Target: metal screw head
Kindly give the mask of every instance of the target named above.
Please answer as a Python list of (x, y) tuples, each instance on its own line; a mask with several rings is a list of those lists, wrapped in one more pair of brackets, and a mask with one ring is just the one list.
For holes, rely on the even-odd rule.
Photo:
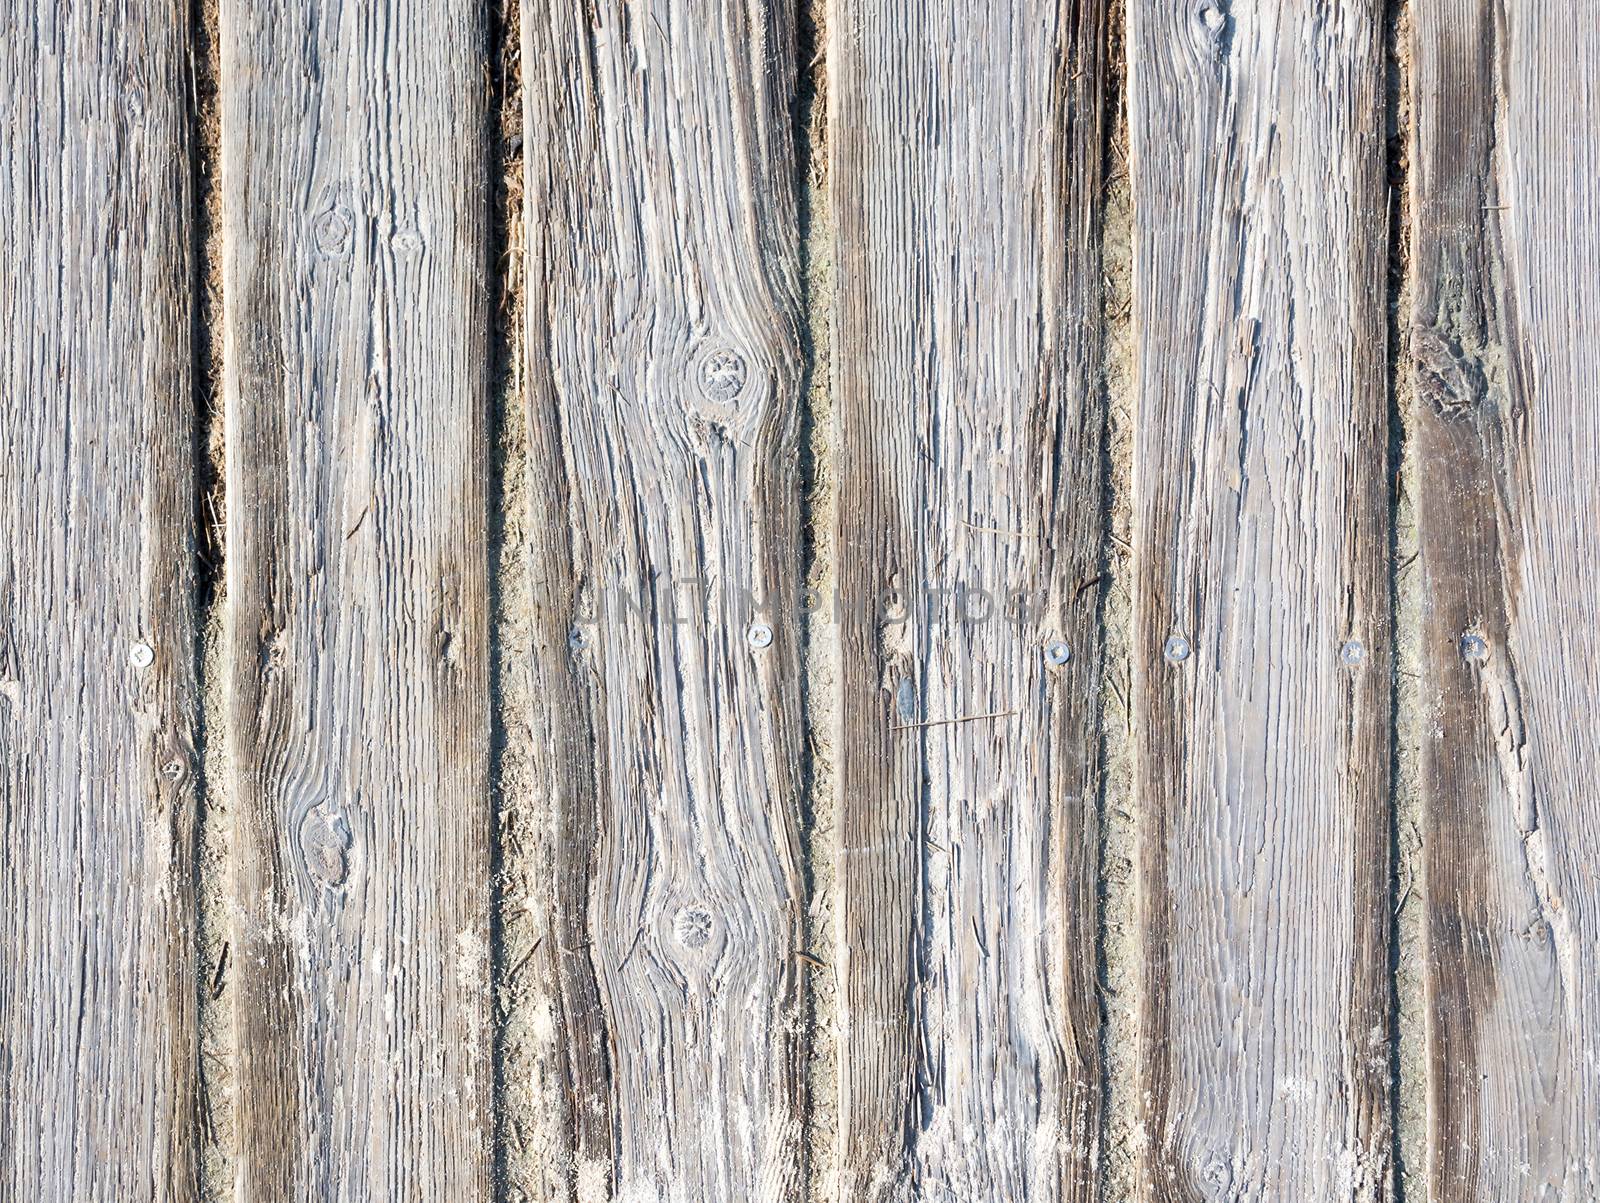
[(1487, 640), (1478, 634), (1468, 634), (1463, 636), (1460, 642), (1460, 650), (1464, 658), (1474, 661), (1487, 660), (1489, 653), (1489, 646)]
[(1356, 640), (1349, 640), (1343, 644), (1340, 650), (1340, 658), (1346, 665), (1355, 665), (1361, 663), (1365, 656), (1365, 650), (1362, 644)]
[(129, 659), (134, 668), (143, 669), (150, 667), (154, 660), (154, 651), (147, 643), (141, 641), (133, 644), (129, 651)]
[(763, 649), (771, 645), (774, 637), (772, 628), (768, 625), (763, 623), (755, 623), (750, 626), (747, 635), (747, 641), (752, 648)]
[(1048, 644), (1045, 648), (1045, 656), (1050, 665), (1058, 667), (1064, 665), (1071, 660), (1071, 652), (1069, 647), (1065, 642), (1055, 641)]
[(1170, 663), (1180, 663), (1188, 659), (1191, 653), (1191, 646), (1188, 640), (1180, 635), (1172, 635), (1166, 641), (1164, 647), (1164, 656)]
[(581, 650), (589, 646), (589, 638), (585, 631), (579, 626), (572, 626), (569, 635), (569, 645), (572, 650)]

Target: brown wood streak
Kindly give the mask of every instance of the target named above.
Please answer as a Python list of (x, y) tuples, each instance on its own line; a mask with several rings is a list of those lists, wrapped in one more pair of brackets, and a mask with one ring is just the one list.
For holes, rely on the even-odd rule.
[(1425, 0), (1412, 13), (1414, 303), (1410, 354), (1419, 481), (1416, 501), (1423, 576), (1424, 739), (1421, 759), (1428, 1054), (1427, 1197), (1442, 1203), (1513, 1199), (1587, 1200), (1600, 1194), (1595, 1073), (1600, 994), (1579, 968), (1593, 962), (1600, 923), (1596, 919), (1593, 709), (1600, 692), (1590, 650), (1596, 580), (1592, 526), (1574, 520), (1595, 507), (1593, 398), (1599, 376), (1594, 265), (1600, 213), (1594, 170), (1600, 120), (1589, 86), (1600, 45), (1592, 14), (1578, 7)]
[[(539, 936), (539, 954), (531, 972), (548, 994), (557, 1035), (554, 1051), (564, 1095), (555, 1106), (564, 1123), (546, 1136), (559, 1147), (574, 1189), (577, 1166), (608, 1166), (614, 1162), (614, 1099), (606, 1023), (588, 930), (590, 899), (600, 832), (611, 830), (615, 821), (600, 783), (608, 779), (605, 749), (595, 722), (599, 700), (590, 675), (582, 671), (574, 618), (581, 604), (574, 572), (574, 539), (567, 519), (575, 501), (565, 468), (559, 395), (552, 369), (552, 333), (544, 319), (554, 298), (548, 283), (566, 253), (558, 238), (533, 235), (526, 242), (527, 320), (528, 475), (543, 491), (531, 541), (534, 641), (528, 661), (537, 713), (529, 717), (532, 731), (545, 733), (547, 752), (537, 759), (540, 789), (553, 800), (557, 824), (544, 860), (550, 871), (549, 928)], [(528, 76), (524, 92), (529, 128), (564, 128), (570, 120), (565, 94), (547, 87), (556, 81), (535, 69)], [(555, 52), (534, 40), (554, 31), (553, 25), (524, 26), (524, 61)], [(582, 64), (578, 74), (592, 86), (594, 65), (587, 43), (580, 43), (565, 62)], [(527, 193), (537, 200), (544, 192), (530, 185)]]
[(1491, 1005), (1497, 988), (1486, 886), (1486, 779), (1498, 773), (1477, 678), (1460, 654), (1463, 635), (1476, 630), (1503, 647), (1507, 628), (1506, 557), (1500, 544), (1492, 450), (1501, 440), (1501, 409), (1488, 394), (1482, 355), (1502, 338), (1491, 265), (1497, 253), (1485, 244), (1484, 231), (1497, 229), (1491, 201), (1494, 104), (1493, 18), (1489, 3), (1421, 0), (1414, 10), (1413, 280), (1410, 359), (1416, 402), (1411, 418), (1420, 470), (1416, 503), (1426, 594), (1423, 629), (1424, 696), (1431, 699), (1422, 751), (1425, 881), (1423, 900), (1427, 948), (1429, 1165), (1430, 1196), (1442, 1201), (1477, 1201), (1479, 1065), (1476, 1014)]
[[(539, 858), (555, 867), (539, 912), (549, 917), (530, 1005), (553, 1016), (567, 1090), (544, 1137), (563, 1149), (569, 1197), (676, 1200), (797, 1198), (802, 1189), (803, 1003), (794, 954), (804, 893), (799, 864), (798, 519), (799, 272), (790, 109), (794, 94), (794, 15), (787, 3), (524, 3), (521, 22), (526, 130), (529, 478), (533, 493), (533, 730), (550, 735), (534, 752), (534, 776), (558, 819)], [(772, 627), (771, 646), (752, 647), (746, 635), (753, 620)]]
[[(131, 2), (113, 14), (95, 6), (27, 6), (9, 15), (0, 48), (0, 108), (8, 135), (0, 162), (0, 356), (0, 916), (0, 1198), (20, 1200), (196, 1198), (196, 994), (193, 974), (195, 639), (192, 614), (193, 404), (191, 349), (186, 24), (177, 6)], [(154, 651), (149, 666), (129, 661), (136, 643)]]
[[(1140, 1192), (1155, 1200), (1288, 1198), (1374, 1200), (1392, 1193), (1387, 1087), (1388, 833), (1390, 619), (1387, 588), (1380, 33), (1374, 5), (1207, 3), (1180, 7), (1135, 0), (1129, 4), (1130, 153), (1133, 166), (1135, 323), (1139, 382), (1134, 470), (1135, 786), (1141, 822), (1140, 890), (1145, 944)], [(1344, 664), (1340, 647), (1353, 638), (1363, 647), (1359, 664)], [(1188, 654), (1169, 660), (1164, 649), (1170, 636), (1187, 639)]]
[(488, 789), (486, 477), (487, 235), (483, 13), (453, 2), (395, 10), (224, 2), (221, 11), (222, 232), (228, 492), (228, 792), (235, 817), (233, 867), (239, 1199), (485, 1199), (489, 1196)]
[[(934, 0), (885, 6), (836, 4), (828, 31), (830, 185), (837, 287), (832, 339), (838, 430), (840, 640), (838, 797), (839, 1199), (960, 1198), (1093, 1199), (1099, 1135), (1099, 1006), (1095, 991), (1099, 634), (1093, 588), (1103, 565), (1099, 205), (1104, 136), (1106, 13), (1101, 3), (1064, 3), (1041, 11), (1022, 4)], [(961, 587), (990, 593), (995, 617), (975, 618), (984, 604), (956, 594)], [(1047, 665), (1044, 648), (1060, 639), (1073, 653), (1065, 666)], [(1022, 617), (998, 613), (1014, 590), (1027, 598)]]

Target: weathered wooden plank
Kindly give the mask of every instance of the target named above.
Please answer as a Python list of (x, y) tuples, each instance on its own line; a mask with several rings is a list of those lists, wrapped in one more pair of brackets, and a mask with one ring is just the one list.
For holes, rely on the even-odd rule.
[(801, 964), (794, 956), (803, 903), (799, 858), (797, 403), (802, 367), (791, 123), (795, 25), (788, 5), (651, 0), (584, 5), (524, 0), (521, 18), (526, 129), (528, 459), (535, 496), (533, 645), (526, 663), (538, 708), (529, 725), (542, 742), (532, 774), (556, 823), (546, 836), (554, 872), (530, 902), (547, 927), (529, 978), (566, 1086), (546, 1139), (564, 1144), (566, 1189), (583, 1199), (786, 1199), (800, 1195), (803, 1070)]
[(841, 662), (838, 681), (838, 1199), (1093, 1199), (1100, 1097), (1095, 963), (1099, 634), (1096, 623), (1102, 541), (1099, 210), (1103, 141), (1105, 9), (1097, 2), (1048, 6), (951, 0), (888, 4), (850, 0), (833, 8), (828, 35), (830, 179), (837, 287), (832, 334), (836, 419)]
[(195, 1199), (196, 999), (193, 976), (195, 635), (192, 623), (192, 434), (191, 259), (184, 227), (190, 204), (185, 22), (177, 5), (133, 2), (117, 6), (18, 6), (0, 42), (0, 326), (0, 721), (0, 1185), (5, 1200)]
[(1145, 1136), (1140, 1189), (1153, 1200), (1380, 1199), (1391, 1193), (1387, 1034), (1388, 830), (1390, 669), (1387, 552), (1382, 74), (1379, 16), (1373, 4), (1130, 2), (1128, 39), (1139, 388), (1134, 456), (1135, 779), (1142, 829), (1140, 888), (1146, 947), (1141, 1040)]
[(227, 636), (230, 800), (234, 815), (238, 1198), (480, 1200), (489, 1196), (490, 1066), (486, 508), (487, 240), (485, 36), (481, 6), (463, 3), (375, 6), (224, 3), (221, 9), (221, 162), (228, 510)]
[(1423, 577), (1423, 737), (1421, 761), (1428, 1105), (1427, 1192), (1437, 1203), (1600, 1198), (1600, 987), (1589, 970), (1600, 943), (1600, 810), (1593, 788), (1600, 675), (1592, 649), (1600, 568), (1590, 516), (1600, 499), (1595, 467), (1600, 421), (1592, 401), (1600, 389), (1600, 104), (1591, 87), (1600, 63), (1600, 32), (1592, 5), (1492, 5), (1426, 0), (1412, 9), (1413, 192), (1411, 346), (1418, 530)]

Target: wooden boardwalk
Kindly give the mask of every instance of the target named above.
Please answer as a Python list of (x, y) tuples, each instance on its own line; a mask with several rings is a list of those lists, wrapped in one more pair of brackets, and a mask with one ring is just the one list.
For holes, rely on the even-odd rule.
[(1600, 261), (1600, 8), (1593, 2), (1157, 0), (614, 0), (268, 5), (19, 5), (0, 45), (0, 1200), (646, 1203), (1594, 1203), (1600, 1187)]

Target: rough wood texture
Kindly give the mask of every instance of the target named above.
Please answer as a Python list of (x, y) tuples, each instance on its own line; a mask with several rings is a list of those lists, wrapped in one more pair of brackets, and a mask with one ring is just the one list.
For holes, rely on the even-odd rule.
[[(789, 108), (793, 93), (793, 15), (786, 3), (605, 2), (587, 6), (524, 0), (522, 15), (526, 143), (529, 459), (537, 496), (534, 545), (535, 639), (528, 661), (541, 744), (534, 775), (552, 813), (555, 872), (534, 904), (547, 923), (534, 1005), (547, 1011), (565, 1085), (553, 1134), (566, 1144), (565, 1190), (584, 1200), (785, 1200), (800, 1196), (803, 1065), (802, 963), (795, 956), (803, 900), (799, 861), (797, 399), (801, 376), (797, 237)], [(752, 645), (753, 622), (772, 632), (770, 646)]]
[(1134, 471), (1136, 786), (1142, 824), (1141, 898), (1147, 947), (1142, 1042), (1145, 1145), (1141, 1188), (1151, 1200), (1375, 1200), (1389, 1195), (1387, 978), (1390, 682), (1383, 287), (1385, 242), (1379, 17), (1372, 4), (1252, 3), (1176, 5), (1130, 0), (1129, 44), (1138, 389)]
[(225, 0), (221, 10), (223, 247), (228, 514), (227, 644), (234, 867), (239, 1199), (471, 1200), (489, 1197), (489, 843), (486, 589), (487, 129), (483, 13), (474, 3), (303, 7)]
[(193, 499), (189, 218), (184, 20), (174, 5), (132, 2), (121, 6), (21, 6), (5, 18), (0, 48), (0, 110), (6, 135), (0, 161), (0, 545), (0, 1117), (0, 1200), (193, 1200), (197, 996), (192, 975), (195, 652), (191, 613)]
[[(1095, 969), (1099, 636), (1096, 625), (1101, 548), (1100, 274), (1096, 224), (1103, 145), (1104, 13), (1099, 3), (1048, 6), (944, 0), (889, 5), (854, 0), (834, 6), (828, 35), (830, 181), (837, 288), (832, 337), (837, 422), (840, 622), (838, 884), (838, 1199), (1093, 1199), (1100, 1097)], [(1071, 654), (1058, 666), (1047, 655), (1057, 643)]]
[(1600, 440), (1600, 282), (1600, 102), (1592, 92), (1600, 40), (1592, 5), (1506, 5), (1426, 0), (1412, 8), (1414, 302), (1409, 366), (1414, 375), (1420, 553), (1424, 570), (1424, 697), (1430, 704), (1422, 753), (1428, 1061), (1427, 1197), (1437, 1203), (1600, 1198), (1600, 990), (1592, 971), (1600, 941), (1600, 807), (1594, 795), (1600, 676), (1593, 648), (1600, 574), (1591, 518), (1600, 499), (1594, 464)]

